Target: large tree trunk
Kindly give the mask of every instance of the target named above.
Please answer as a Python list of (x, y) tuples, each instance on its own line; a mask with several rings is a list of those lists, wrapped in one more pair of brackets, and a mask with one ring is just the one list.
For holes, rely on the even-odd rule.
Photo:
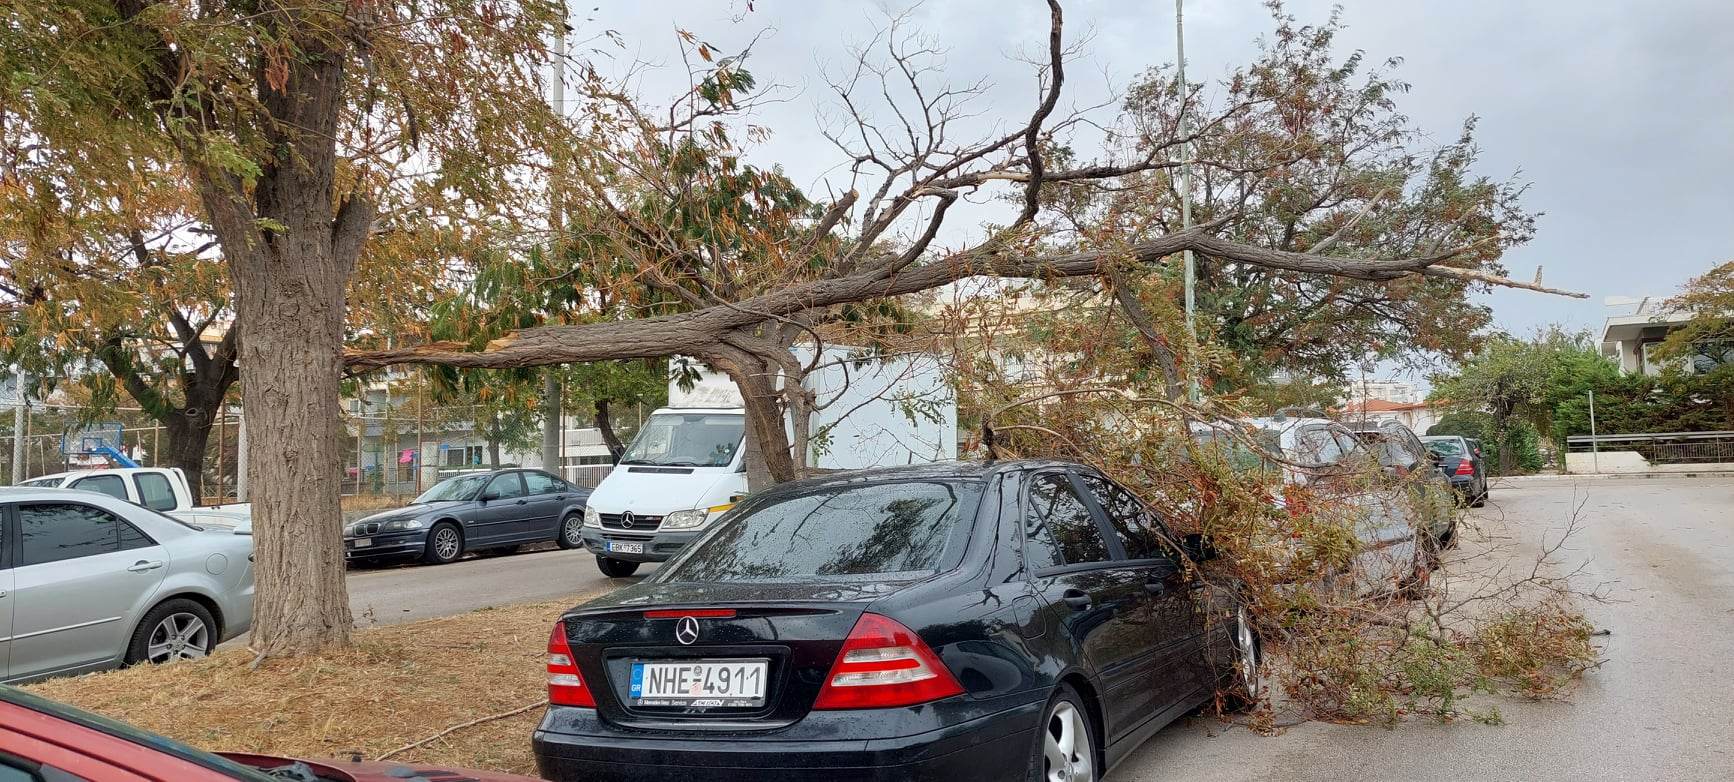
[(617, 463), (623, 454), (624, 446), (614, 430), (611, 416), (609, 399), (604, 398), (595, 400), (593, 404), (595, 424), (604, 442), (610, 453), (612, 462)]
[(213, 428), (210, 419), (203, 417), (190, 417), (177, 411), (170, 419), (161, 422), (164, 426), (166, 438), (162, 454), (152, 454), (154, 462), (180, 469), (185, 475), (192, 501), (196, 505), (204, 503), (204, 476), (203, 472), (208, 444)]
[(340, 397), (346, 286), (375, 215), (371, 200), (356, 194), (340, 199), (335, 185), (337, 120), (341, 110), (346, 53), (317, 38), (302, 39), (282, 86), (259, 85), (259, 101), (275, 122), (264, 128), (279, 154), (256, 175), (251, 192), (230, 171), (199, 167), (201, 197), (228, 262), (237, 299), (237, 320), (245, 337), (238, 351), (245, 413), (254, 430), (248, 444), (257, 580), (251, 646), (262, 655), (298, 655), (349, 642), (353, 625), (347, 594), (341, 534), (338, 466), (343, 464)]
[(333, 466), (342, 464), (339, 391), (346, 274), (319, 241), (286, 241), (283, 254), (261, 253), (256, 263), (233, 259), (240, 317), (247, 334), (240, 359), (245, 414), (256, 435), (248, 439), (258, 581), (251, 646), (262, 654), (301, 654), (348, 641), (353, 622), (347, 598), (341, 534), (338, 476)]
[(756, 491), (767, 486), (799, 478), (791, 453), (781, 396), (775, 382), (776, 370), (749, 353), (725, 347), (721, 352), (727, 359), (710, 363), (729, 374), (742, 394), (746, 421), (745, 431), (747, 452), (745, 458), (749, 491)]

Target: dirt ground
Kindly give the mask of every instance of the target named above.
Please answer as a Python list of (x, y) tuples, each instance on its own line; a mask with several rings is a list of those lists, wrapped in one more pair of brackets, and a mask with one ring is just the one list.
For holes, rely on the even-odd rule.
[[(354, 649), (292, 660), (266, 660), (253, 670), (253, 654), (245, 649), (227, 649), (200, 663), (150, 666), (42, 682), (28, 690), (209, 750), (240, 750), (308, 758), (375, 757), (464, 722), (542, 702), (545, 697), (545, 655), (549, 631), (561, 612), (583, 598), (482, 610), (450, 617), (357, 631)], [(543, 711), (536, 707), (520, 715), (475, 726), (397, 756), (397, 760), (534, 774), (528, 736)]]

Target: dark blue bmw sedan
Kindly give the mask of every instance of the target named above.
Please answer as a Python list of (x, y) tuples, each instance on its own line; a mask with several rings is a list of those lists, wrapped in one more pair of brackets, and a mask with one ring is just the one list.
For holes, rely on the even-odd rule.
[(946, 463), (840, 474), (780, 486), (749, 497), (645, 581), (570, 610), (555, 624), (548, 645), (549, 706), (532, 739), (541, 775), (557, 782), (621, 780), (946, 780), (1095, 780), (1165, 724), (1222, 694), (1229, 703), (1256, 702), (1261, 685), (1258, 635), (1231, 594), (1189, 576), (1188, 560), (1208, 556), (1199, 540), (1175, 538), (1137, 498), (1090, 468), (1066, 462)]
[(509, 549), (533, 543), (556, 542), (561, 548), (577, 548), (582, 546), (582, 517), (590, 490), (578, 487), (544, 471), (529, 469), (506, 469), (463, 474), (439, 482), (414, 499), (408, 506), (369, 515), (344, 527), (345, 555), (348, 560), (372, 560), (392, 558), (418, 558), (430, 564), (445, 564), (456, 560), (468, 552)]

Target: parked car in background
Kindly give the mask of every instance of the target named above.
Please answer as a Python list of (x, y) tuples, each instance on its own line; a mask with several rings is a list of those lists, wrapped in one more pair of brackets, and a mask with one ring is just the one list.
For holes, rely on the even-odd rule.
[(1361, 480), (1370, 470), (1380, 466), (1380, 455), (1344, 424), (1314, 415), (1241, 419), (1216, 425), (1194, 424), (1191, 432), (1198, 442), (1223, 448), (1235, 470), (1262, 470), (1282, 485), (1270, 487), (1271, 503), (1287, 509), (1285, 485), (1355, 509), (1355, 534), (1361, 543), (1361, 551), (1354, 561), (1352, 573), (1312, 574), (1370, 595), (1406, 591), (1425, 585), (1439, 562), (1439, 521), (1436, 511), (1416, 503), (1409, 488)]
[(1397, 421), (1385, 420), (1346, 424), (1357, 439), (1375, 453), (1382, 467), (1390, 477), (1406, 486), (1414, 500), (1416, 508), (1439, 545), (1447, 547), (1453, 540), (1457, 529), (1458, 513), (1452, 498), (1452, 486), (1438, 467), (1438, 459), (1411, 429)]
[(464, 474), (443, 480), (420, 494), (409, 506), (372, 514), (344, 527), (345, 554), (350, 560), (414, 557), (431, 564), (449, 563), (472, 551), (507, 549), (534, 543), (556, 542), (561, 548), (581, 548), (583, 515), (591, 491), (539, 470), (514, 468)]
[(308, 761), (244, 753), (208, 753), (122, 723), (100, 717), (10, 687), (0, 686), (0, 782), (106, 782), (122, 780), (167, 780), (185, 782), (418, 782), (536, 782), (518, 775), (438, 767), (352, 761)]
[(164, 662), (203, 657), (222, 641), (243, 634), (251, 625), (253, 605), (252, 537), (223, 530), (203, 530), (188, 523), (106, 495), (86, 491), (14, 487), (0, 490), (0, 627), (10, 630), (0, 641), (0, 680), (15, 681), (104, 669), (142, 662)]
[(1166, 724), (1225, 693), (1230, 704), (1255, 701), (1261, 691), (1259, 635), (1231, 592), (1190, 578), (1187, 561), (1210, 555), (1200, 540), (1176, 540), (1158, 517), (1126, 490), (1086, 466), (1050, 460), (936, 464), (846, 472), (774, 487), (747, 497), (646, 580), (570, 610), (555, 624), (547, 647), (550, 705), (532, 738), (539, 772), (557, 782), (786, 779), (863, 780), (1095, 780)]
[(180, 468), (103, 468), (78, 470), (41, 476), (22, 482), (19, 486), (45, 488), (66, 488), (98, 492), (170, 515), (185, 518), (221, 508), (228, 515), (241, 514), (250, 515), (251, 504), (242, 503), (202, 506), (194, 502), (186, 476)]
[(1466, 503), (1474, 507), (1479, 507), (1485, 504), (1489, 494), (1484, 462), (1479, 441), (1453, 435), (1449, 436), (1430, 436), (1421, 438), (1426, 447), (1437, 457), (1440, 471), (1450, 482), (1453, 488)]

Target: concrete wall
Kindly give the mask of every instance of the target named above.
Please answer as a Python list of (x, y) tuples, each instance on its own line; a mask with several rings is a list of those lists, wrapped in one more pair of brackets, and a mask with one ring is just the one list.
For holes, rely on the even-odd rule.
[(1689, 473), (1734, 471), (1734, 463), (1650, 464), (1640, 453), (1633, 451), (1601, 451), (1599, 455), (1594, 453), (1572, 452), (1566, 454), (1566, 472), (1573, 474), (1609, 473)]

